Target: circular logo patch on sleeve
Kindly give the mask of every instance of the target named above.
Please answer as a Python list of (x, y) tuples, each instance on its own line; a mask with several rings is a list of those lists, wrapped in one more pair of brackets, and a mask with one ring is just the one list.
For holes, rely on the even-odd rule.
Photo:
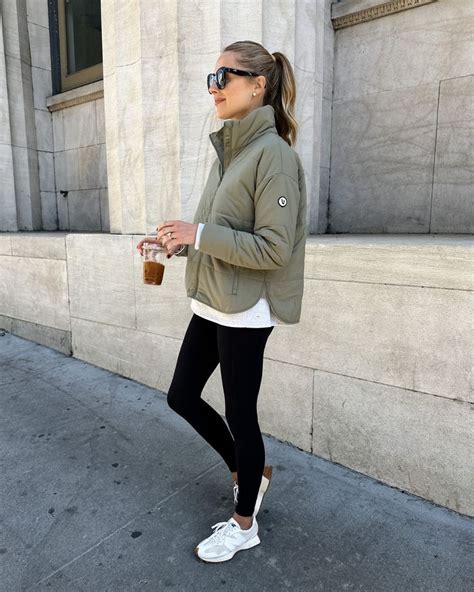
[(278, 198), (278, 204), (282, 207), (286, 206), (287, 202), (287, 201), (286, 197), (282, 196)]

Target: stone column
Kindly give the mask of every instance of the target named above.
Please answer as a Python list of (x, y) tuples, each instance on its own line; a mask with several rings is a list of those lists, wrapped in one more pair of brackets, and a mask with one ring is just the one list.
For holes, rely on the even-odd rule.
[(13, 166), (13, 157), (11, 141), (11, 130), (8, 100), (8, 96), (5, 48), (3, 33), (3, 20), (2, 7), (0, 4), (0, 176), (2, 180), (0, 184), (0, 231), (16, 231), (18, 228), (17, 223), (15, 193), (15, 186)]
[(0, 126), (1, 146), (1, 170), (0, 205), (1, 209), (0, 222), (0, 230), (35, 230), (41, 228), (41, 209), (38, 164), (36, 129), (33, 95), (29, 38), (26, 14), (26, 0), (4, 0), (1, 6), (1, 13), (3, 37), (0, 42), (0, 93), (2, 125)]
[(180, 217), (179, 121), (177, 19), (177, 4), (173, 2), (158, 4), (141, 0), (131, 0), (125, 3), (102, 0), (105, 118), (110, 219), (112, 233), (149, 233), (162, 218)]

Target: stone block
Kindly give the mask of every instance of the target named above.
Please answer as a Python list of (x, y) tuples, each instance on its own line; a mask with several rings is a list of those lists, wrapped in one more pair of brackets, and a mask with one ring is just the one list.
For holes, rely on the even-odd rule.
[(2, 272), (2, 282), (0, 282), (0, 314), (17, 319), (68, 331), (70, 330), (69, 315), (68, 288), (66, 262), (58, 260), (11, 256), (0, 256), (0, 268)]
[(38, 151), (39, 179), (40, 186), (40, 190), (44, 192), (54, 192), (56, 188), (55, 185), (54, 162), (53, 156), (53, 152), (48, 152)]
[(99, 146), (93, 144), (92, 146), (82, 147), (78, 149), (79, 161), (79, 189), (96, 189), (101, 187), (99, 171), (100, 169), (99, 154), (100, 156)]
[(60, 191), (56, 191), (56, 196), (57, 200), (58, 216), (59, 230), (69, 230), (69, 215), (67, 197), (63, 195)]
[(469, 404), (450, 400), (449, 396), (436, 396), (357, 379), (342, 375), (315, 370), (314, 379), (313, 453), (375, 478), (385, 483), (407, 491), (462, 513), (471, 514), (474, 507), (473, 466), (472, 452), (474, 444), (473, 414)]
[(100, 323), (72, 317), (72, 342), (73, 356), (160, 390), (166, 393), (170, 385), (181, 341), (175, 339), (120, 326)]
[(5, 55), (6, 73), (6, 77), (8, 88), (8, 97), (15, 97), (15, 100), (8, 100), (8, 109), (10, 124), (10, 132), (11, 136), (7, 139), (7, 143), (11, 143), (14, 147), (28, 147), (32, 149), (37, 149), (37, 145), (38, 125), (35, 121), (35, 114), (33, 106), (33, 95), (31, 67), (26, 63), (7, 54)]
[(12, 254), (11, 249), (11, 235), (7, 233), (0, 233), (0, 255), (10, 255)]
[(106, 143), (105, 128), (104, 105), (104, 98), (95, 101), (96, 121), (97, 129), (97, 133), (96, 140), (98, 144)]
[(474, 145), (473, 141), (474, 131), (474, 76), (465, 76), (460, 78), (440, 81), (440, 91), (433, 192), (431, 231), (438, 233), (461, 232), (474, 234)]
[(39, 109), (47, 111), (46, 100), (47, 97), (51, 96), (52, 92), (52, 88), (51, 71), (36, 67), (32, 67), (33, 97), (35, 109)]
[(47, 192), (41, 191), (41, 199), (42, 221), (42, 229), (44, 230), (51, 231), (58, 230), (59, 226), (58, 219), (56, 192)]
[[(312, 438), (313, 370), (302, 366), (285, 363), (265, 358), (262, 382), (258, 400), (259, 420), (261, 430), (279, 439), (290, 443), (308, 452), (312, 452)], [(275, 328), (269, 338), (268, 344), (276, 334)]]
[(322, 97), (321, 102), (321, 123), (320, 136), (316, 135), (316, 140), (319, 140), (321, 156), (320, 163), (320, 167), (330, 168), (330, 161), (331, 155), (330, 148), (331, 144), (332, 120), (332, 100), (327, 98)]
[(2, 26), (3, 32), (5, 53), (18, 61), (23, 60), (27, 66), (30, 64), (30, 50), (29, 39), (26, 16), (26, 6), (24, 2), (10, 0), (9, 2), (2, 2)]
[(469, 236), (455, 235), (438, 236), (434, 235), (361, 235), (339, 234), (341, 235), (308, 236), (305, 260), (305, 277), (309, 279), (343, 281), (410, 286), (428, 288), (440, 288), (460, 290), (474, 290), (474, 238)]
[(54, 148), (53, 141), (52, 120), (50, 112), (42, 110), (34, 109), (34, 114), (36, 126), (36, 130), (37, 146), (38, 150), (53, 152)]
[(474, 4), (460, 0), (452, 0), (434, 3), (342, 29), (336, 32), (336, 46), (334, 68), (334, 101), (356, 99), (382, 91), (388, 95), (386, 100), (396, 104), (399, 97), (389, 91), (406, 89), (435, 84), (437, 89), (439, 81), (472, 74), (472, 36), (469, 29), (474, 13)]
[(98, 144), (97, 143), (96, 125), (95, 114), (95, 102), (91, 101), (69, 107), (63, 110), (64, 144), (65, 150)]
[(11, 233), (12, 256), (21, 257), (47, 259), (66, 260), (66, 252), (65, 243), (66, 233), (59, 232), (55, 233), (29, 232), (24, 232), (20, 233)]
[(57, 152), (64, 150), (64, 137), (63, 114), (63, 110), (60, 110), (52, 112), (53, 130), (54, 150)]
[(12, 146), (13, 156), (13, 160), (15, 168), (15, 185), (16, 211), (19, 230), (26, 230), (39, 229), (41, 225), (40, 192), (38, 161), (38, 151), (22, 147)]
[(436, 115), (438, 95), (438, 82), (432, 84), (373, 94), (352, 100), (336, 100), (333, 106), (331, 188), (329, 218), (331, 233), (424, 233), (429, 232), (434, 151), (436, 132)]
[(109, 206), (108, 201), (108, 188), (100, 188), (99, 191), (100, 206), (101, 224), (101, 228), (103, 232), (109, 232), (110, 230)]
[(330, 169), (326, 167), (320, 167), (319, 172), (319, 199), (317, 203), (308, 204), (310, 220), (310, 228), (315, 228), (317, 233), (325, 234), (328, 223), (329, 187), (330, 175)]
[(28, 21), (29, 44), (30, 42), (31, 62), (32, 65), (46, 70), (51, 70), (51, 59), (49, 37), (49, 29)]
[(69, 191), (67, 197), (69, 228), (72, 231), (101, 231), (101, 226), (100, 205), (99, 188), (92, 190)]
[(2, 182), (0, 185), (0, 205), (1, 209), (0, 224), (0, 231), (14, 231), (18, 229), (17, 211), (15, 193), (15, 182), (13, 160), (13, 150), (11, 145), (7, 144), (0, 144), (0, 170), (2, 170)]
[(6, 320), (3, 327), (9, 332), (20, 337), (59, 351), (67, 355), (72, 355), (71, 336), (70, 330), (64, 330), (43, 325), (33, 322), (14, 318), (4, 317), (0, 316), (0, 326), (2, 322), (2, 318)]
[(1, 315), (0, 313), (0, 332), (6, 332), (11, 333), (12, 331), (12, 318), (7, 316)]
[(79, 171), (79, 149), (72, 149), (55, 153), (55, 164), (56, 186), (59, 191), (71, 191), (81, 189)]
[(49, 28), (48, 9), (48, 2), (45, 0), (26, 0), (26, 4), (27, 20), (32, 23), (39, 25), (45, 28)]
[(67, 238), (67, 254), (69, 277), (71, 316), (100, 323), (130, 328), (136, 328), (132, 248), (131, 236), (91, 234), (70, 234)]
[(107, 173), (107, 163), (106, 144), (97, 144), (98, 160), (98, 175), (97, 188), (107, 188), (108, 184)]

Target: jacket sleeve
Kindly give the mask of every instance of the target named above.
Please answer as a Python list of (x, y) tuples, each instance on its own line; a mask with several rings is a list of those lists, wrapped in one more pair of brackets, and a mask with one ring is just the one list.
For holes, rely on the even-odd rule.
[(287, 265), (291, 257), (295, 240), (296, 226), (300, 197), (299, 183), (292, 177), (284, 173), (276, 173), (261, 181), (254, 195), (255, 213), (254, 233), (242, 231), (225, 226), (206, 222), (200, 238), (199, 250), (229, 263), (239, 266), (256, 269), (277, 269)]
[[(204, 225), (203, 223), (199, 223), (196, 235), (196, 239), (194, 245), (194, 247), (197, 251), (199, 248), (200, 235), (202, 232), (202, 228), (203, 230)], [(174, 254), (177, 256), (187, 256), (188, 254), (188, 244), (184, 245), (185, 248)]]

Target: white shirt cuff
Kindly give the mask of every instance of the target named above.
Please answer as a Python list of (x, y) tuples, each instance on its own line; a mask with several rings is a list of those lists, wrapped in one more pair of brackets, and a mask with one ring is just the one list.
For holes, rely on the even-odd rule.
[(199, 249), (199, 245), (200, 239), (201, 234), (204, 227), (204, 223), (199, 223), (198, 225), (198, 229), (196, 234), (196, 238), (194, 247), (195, 249)]

